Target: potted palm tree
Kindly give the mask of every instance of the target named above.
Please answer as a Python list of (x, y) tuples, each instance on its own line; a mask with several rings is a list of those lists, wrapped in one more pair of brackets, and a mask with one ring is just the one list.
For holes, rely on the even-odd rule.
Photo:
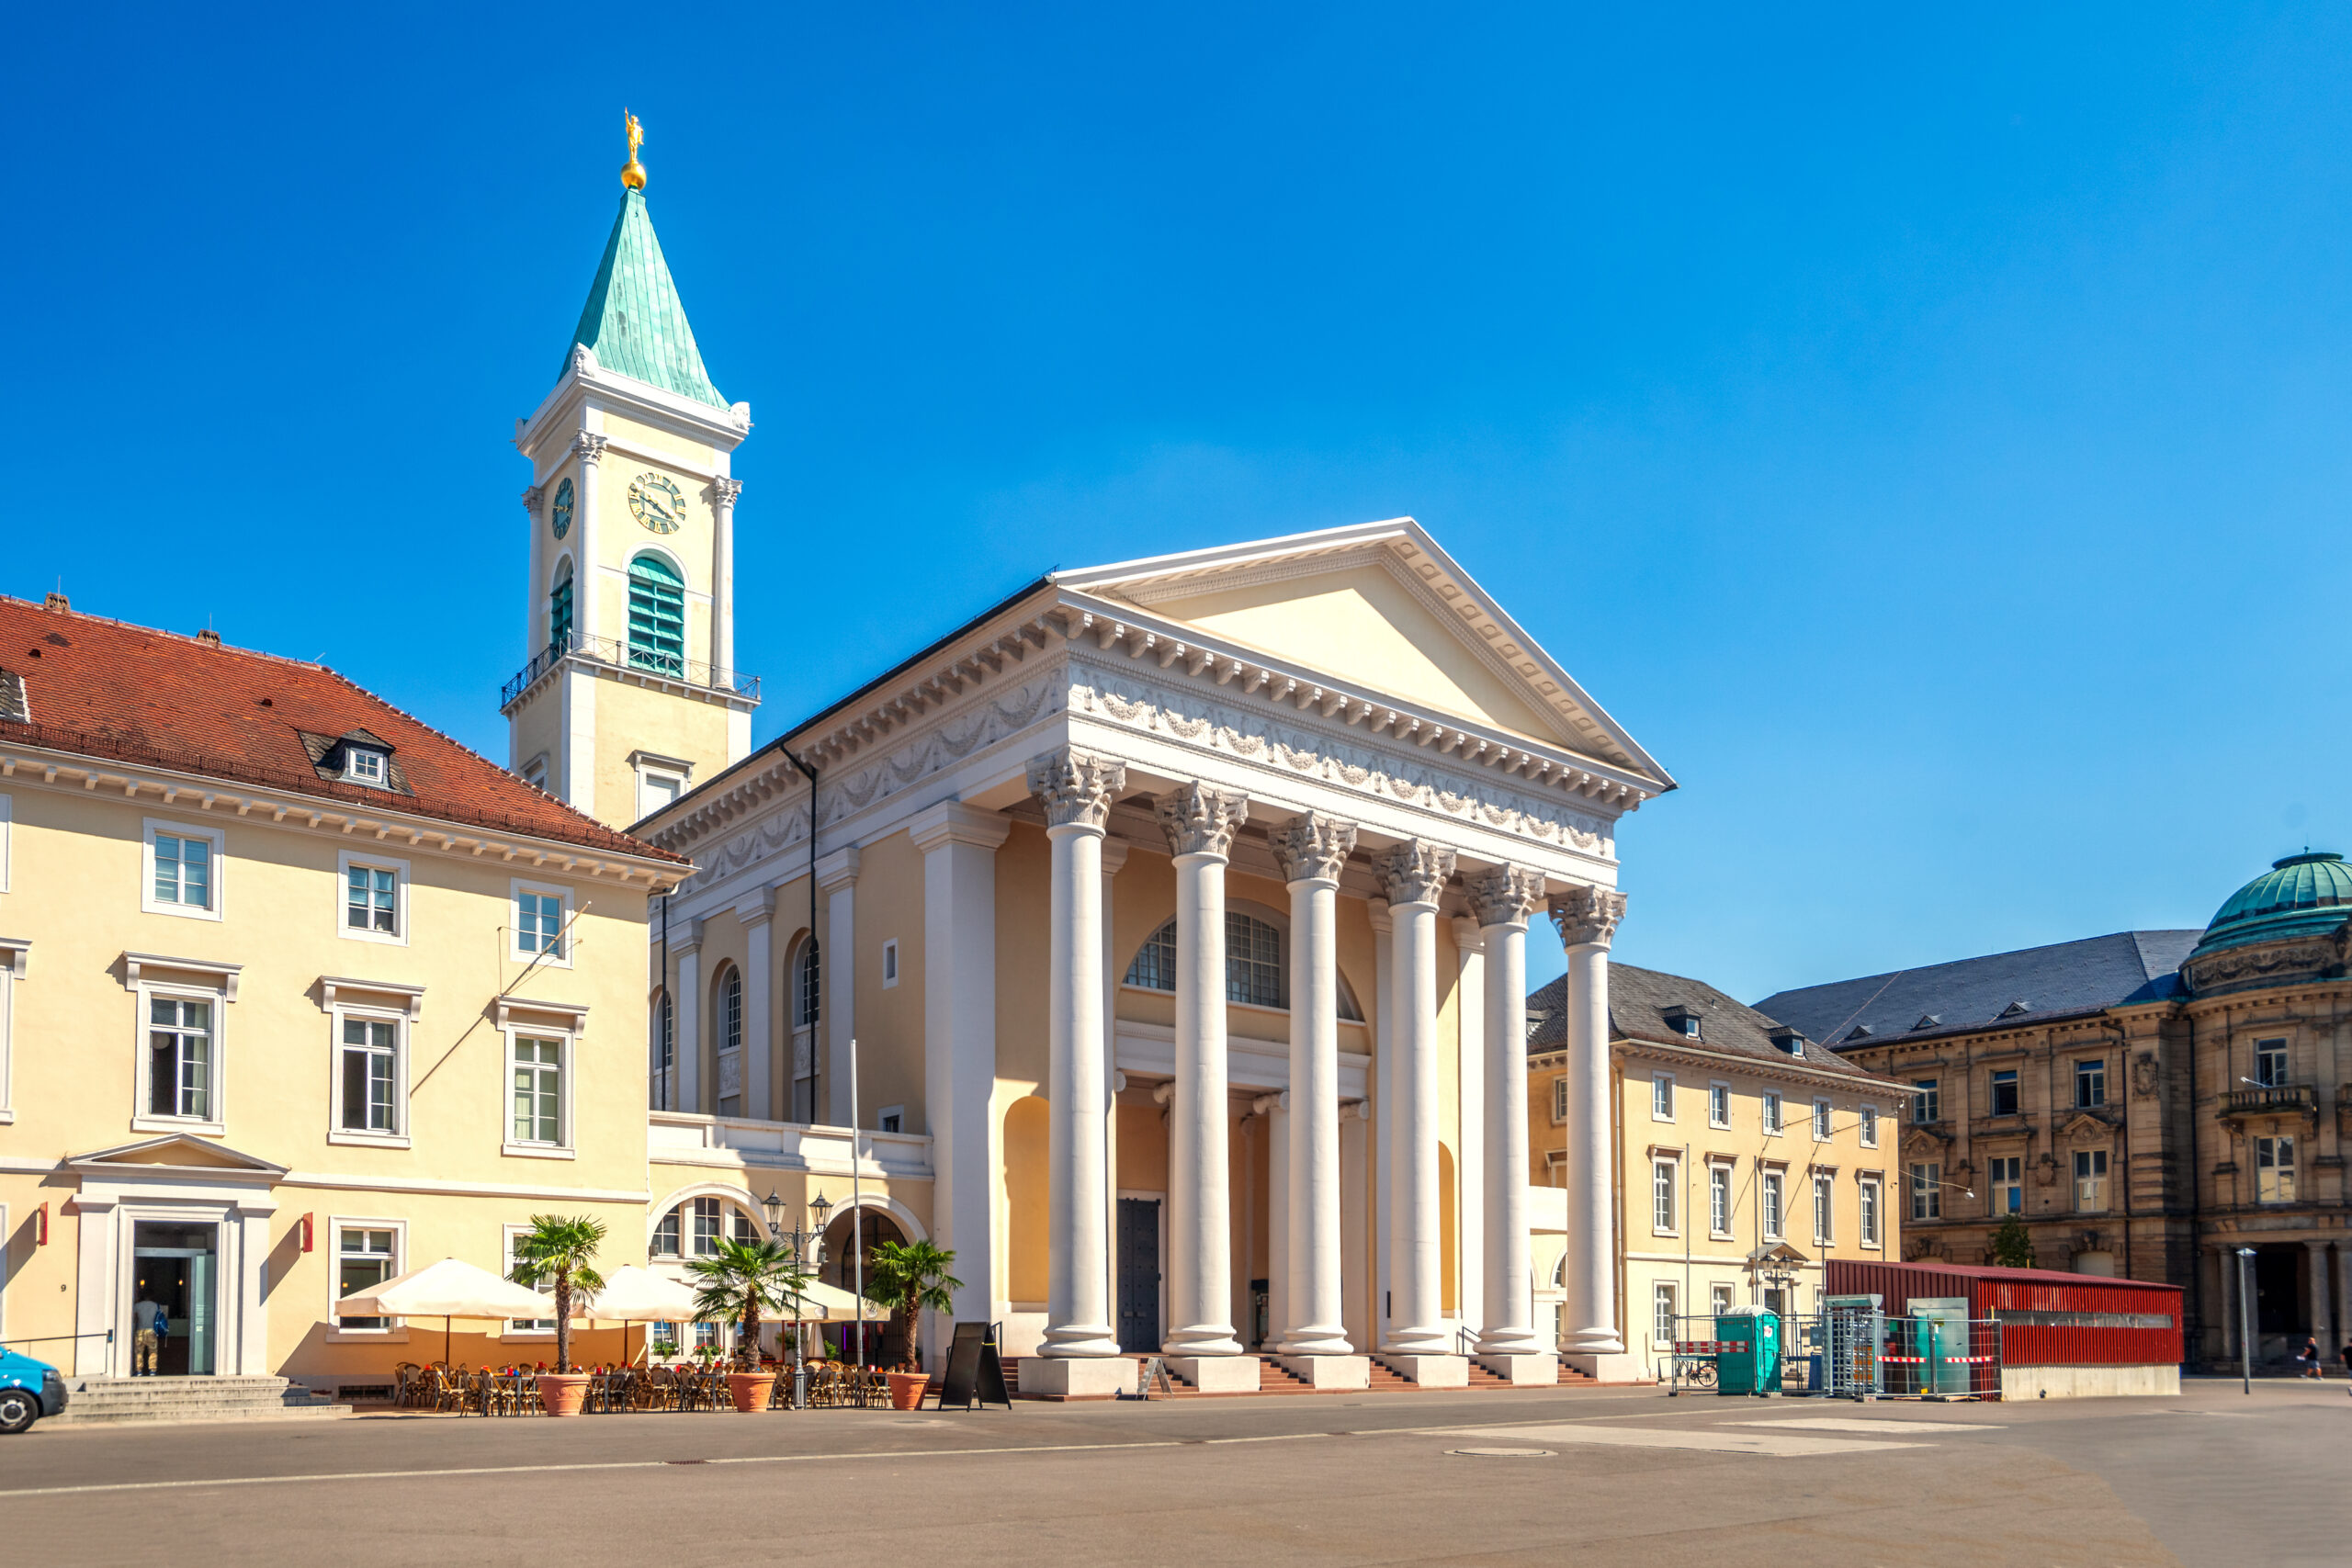
[(592, 1295), (603, 1288), (604, 1281), (592, 1262), (607, 1232), (605, 1223), (586, 1216), (532, 1215), (531, 1229), (515, 1238), (513, 1280), (527, 1287), (553, 1286), (557, 1365), (554, 1373), (541, 1373), (538, 1382), (542, 1405), (549, 1416), (579, 1414), (589, 1380), (585, 1374), (573, 1372), (569, 1359), (571, 1325), (575, 1291)]
[(737, 1323), (736, 1370), (729, 1374), (729, 1385), (737, 1412), (748, 1413), (767, 1409), (775, 1374), (757, 1369), (758, 1334), (763, 1310), (782, 1310), (786, 1297), (805, 1288), (808, 1280), (791, 1249), (774, 1238), (752, 1243), (722, 1238), (715, 1254), (695, 1258), (687, 1267), (697, 1287), (696, 1312), (704, 1320)]
[(916, 1329), (917, 1315), (921, 1311), (952, 1312), (951, 1292), (962, 1288), (962, 1281), (949, 1274), (956, 1254), (924, 1240), (906, 1243), (881, 1243), (869, 1255), (867, 1291), (874, 1301), (894, 1309), (905, 1356), (900, 1368), (887, 1371), (894, 1409), (919, 1409), (928, 1378), (922, 1369)]

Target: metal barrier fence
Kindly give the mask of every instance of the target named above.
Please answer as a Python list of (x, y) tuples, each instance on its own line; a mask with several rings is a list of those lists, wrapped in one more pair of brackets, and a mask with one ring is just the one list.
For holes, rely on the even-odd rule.
[(1869, 1310), (1788, 1315), (1761, 1312), (1677, 1317), (1672, 1340), (1653, 1340), (1652, 1354), (1658, 1378), (1673, 1394), (1688, 1392), (1844, 1398), (1998, 1399), (2001, 1383), (2001, 1325), (1996, 1320), (1946, 1316), (1897, 1316)]

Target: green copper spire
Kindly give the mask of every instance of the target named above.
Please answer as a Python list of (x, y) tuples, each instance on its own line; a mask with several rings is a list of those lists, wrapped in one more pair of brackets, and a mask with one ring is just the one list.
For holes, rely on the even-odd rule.
[(602, 367), (711, 407), (724, 409), (729, 405), (710, 382), (639, 188), (625, 189), (621, 206), (572, 341), (592, 349)]

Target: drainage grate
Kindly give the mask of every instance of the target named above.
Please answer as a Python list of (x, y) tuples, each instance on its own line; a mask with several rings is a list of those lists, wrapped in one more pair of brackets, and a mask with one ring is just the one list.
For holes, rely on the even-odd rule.
[(675, 1466), (702, 1465), (709, 1463), (707, 1459), (690, 1459), (688, 1460), (677, 1460), (663, 1461), (667, 1464)]
[(1449, 1456), (1487, 1458), (1531, 1458), (1557, 1457), (1556, 1451), (1529, 1448), (1469, 1448), (1446, 1450)]

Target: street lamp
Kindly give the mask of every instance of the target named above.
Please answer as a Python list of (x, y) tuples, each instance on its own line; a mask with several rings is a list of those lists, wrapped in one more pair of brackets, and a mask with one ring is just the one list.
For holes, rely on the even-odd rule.
[[(808, 1201), (814, 1226), (813, 1230), (786, 1229), (784, 1220), (786, 1201), (774, 1188), (761, 1202), (771, 1239), (790, 1247), (797, 1269), (813, 1271), (816, 1258), (820, 1257), (826, 1221), (833, 1205), (820, 1194)], [(796, 1321), (794, 1335), (796, 1407), (801, 1403), (805, 1358), (805, 1327)]]
[(2242, 1371), (2242, 1393), (2249, 1397), (2251, 1393), (2250, 1371), (2253, 1330), (2248, 1283), (2251, 1262), (2256, 1256), (2255, 1249), (2248, 1246), (2235, 1249), (2239, 1263), (2239, 1306)]

